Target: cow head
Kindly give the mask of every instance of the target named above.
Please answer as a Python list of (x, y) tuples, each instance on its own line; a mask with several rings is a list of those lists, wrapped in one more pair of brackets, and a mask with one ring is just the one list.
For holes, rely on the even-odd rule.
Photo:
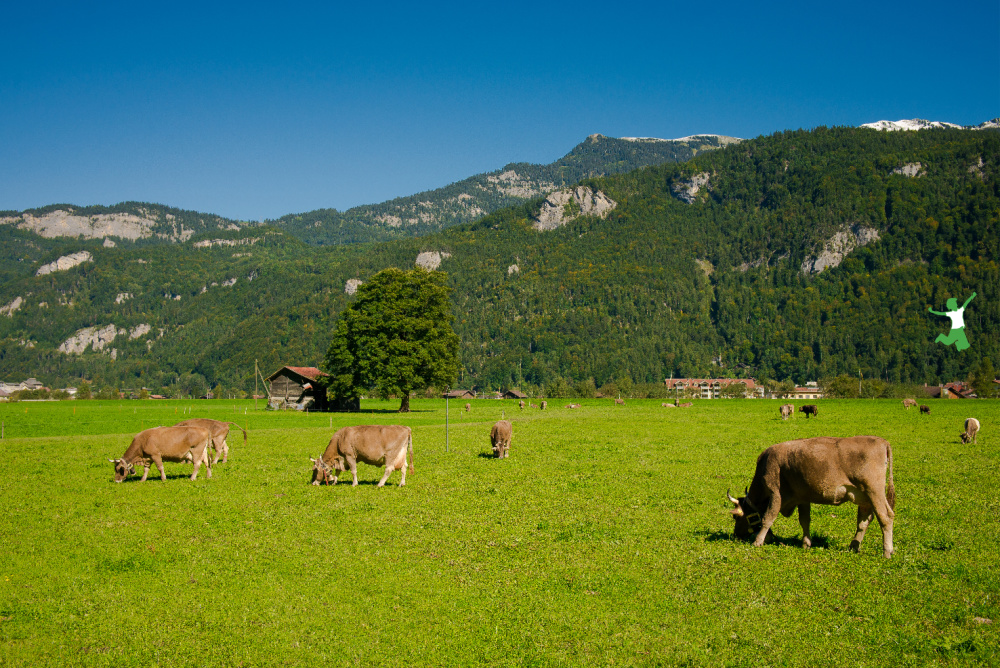
[(762, 520), (759, 512), (746, 496), (737, 499), (731, 496), (727, 489), (727, 499), (736, 506), (731, 512), (735, 522), (734, 535), (741, 540), (749, 540), (753, 539), (762, 527)]
[(109, 459), (108, 461), (115, 465), (115, 482), (119, 483), (126, 479), (130, 475), (135, 473), (133, 464), (127, 462), (123, 459)]
[(959, 435), (963, 444), (967, 444), (971, 439), (971, 438), (967, 432), (964, 432)]
[(312, 485), (319, 485), (321, 482), (325, 484), (336, 483), (336, 478), (333, 472), (340, 460), (335, 460), (333, 467), (323, 461), (322, 457), (315, 459), (310, 458), (314, 465), (313, 470)]

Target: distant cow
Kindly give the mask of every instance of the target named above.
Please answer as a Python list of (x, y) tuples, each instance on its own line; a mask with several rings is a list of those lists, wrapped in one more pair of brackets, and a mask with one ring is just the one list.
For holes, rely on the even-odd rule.
[(471, 405), (470, 403), (466, 403), (465, 406), (465, 410), (466, 412), (470, 412), (471, 410)]
[(547, 401), (541, 401), (540, 404), (540, 410), (545, 410), (547, 406)]
[(523, 410), (525, 406), (525, 404), (523, 400), (520, 400), (518, 403), (520, 409)]
[(903, 406), (908, 410), (912, 405), (913, 407), (917, 406), (917, 402), (913, 399), (903, 399), (902, 402)]
[(678, 405), (678, 407), (682, 407), (683, 408), (688, 407), (692, 407), (694, 403), (690, 402), (686, 402)]
[(971, 439), (972, 443), (976, 443), (976, 437), (980, 427), (980, 422), (975, 418), (969, 418), (965, 420), (965, 431), (960, 436), (963, 443), (968, 443)]
[(786, 404), (779, 407), (780, 414), (783, 420), (787, 420), (790, 416), (791, 417), (794, 411), (794, 405), (790, 404)]
[(530, 402), (530, 399), (529, 401), (529, 408), (538, 408), (538, 406)]
[(227, 439), (230, 429), (230, 425), (234, 425), (243, 432), (244, 438), (244, 446), (247, 442), (247, 432), (238, 424), (234, 422), (225, 422), (209, 419), (199, 418), (182, 421), (178, 423), (174, 426), (192, 426), (201, 427), (209, 430), (212, 435), (212, 440), (211, 444), (215, 451), (215, 456), (212, 462), (213, 467), (218, 463), (220, 455), (222, 456), (222, 463), (227, 463), (229, 448)]
[(852, 502), (858, 505), (856, 533), (850, 549), (858, 551), (873, 513), (882, 527), (884, 557), (889, 558), (893, 552), (892, 532), (895, 499), (891, 445), (883, 439), (873, 436), (855, 436), (844, 438), (821, 437), (788, 441), (771, 446), (759, 455), (753, 479), (743, 498), (735, 499), (727, 492), (727, 499), (734, 504), (735, 535), (744, 541), (754, 537), (754, 546), (761, 546), (771, 534), (770, 529), (779, 513), (788, 518), (797, 507), (803, 534), (803, 547), (811, 547), (809, 534), (810, 504), (840, 505), (845, 502)]
[(920, 405), (919, 410), (921, 414), (930, 414), (930, 411), (931, 412), (929, 407), (925, 405)]
[(339, 474), (347, 470), (351, 471), (354, 486), (358, 485), (357, 462), (385, 467), (385, 473), (377, 486), (382, 487), (395, 470), (402, 471), (399, 486), (405, 485), (407, 458), (409, 452), (409, 473), (414, 471), (413, 462), (412, 435), (409, 427), (394, 425), (361, 425), (341, 428), (334, 434), (321, 458), (310, 460), (314, 463), (312, 485), (318, 485), (322, 482), (337, 484)]
[(673, 408), (677, 407), (673, 404), (664, 402), (665, 403), (661, 403), (661, 407), (668, 408)]
[(615, 400), (615, 404), (618, 405), (624, 406), (625, 405), (625, 401), (624, 400), (620, 398), (616, 398)]
[(151, 464), (155, 464), (161, 475), (161, 480), (167, 481), (162, 461), (175, 462), (191, 461), (195, 466), (190, 479), (196, 480), (200, 466), (204, 461), (208, 478), (211, 479), (211, 467), (207, 450), (212, 435), (210, 431), (204, 428), (195, 426), (174, 426), (172, 427), (157, 427), (145, 430), (135, 436), (127, 450), (120, 459), (110, 460), (115, 466), (115, 482), (119, 483), (135, 472), (133, 467), (140, 462), (145, 469), (140, 482), (147, 480)]
[(818, 416), (818, 406), (814, 405), (804, 405), (799, 407), (798, 411), (805, 413), (807, 419), (811, 416), (809, 415)]
[(502, 420), (495, 423), (491, 429), (490, 438), (494, 456), (497, 458), (507, 458), (512, 436), (512, 426), (510, 421)]
[(579, 408), (582, 406), (579, 404), (573, 403), (565, 405), (565, 408), (574, 409)]

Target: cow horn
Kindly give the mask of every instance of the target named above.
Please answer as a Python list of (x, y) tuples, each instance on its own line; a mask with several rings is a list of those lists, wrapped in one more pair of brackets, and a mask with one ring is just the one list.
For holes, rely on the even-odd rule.
[(118, 463), (117, 462), (117, 460), (113, 459), (108, 459), (108, 461), (114, 464)]
[(731, 496), (730, 491), (728, 488), (727, 491), (726, 495), (728, 500), (737, 506), (739, 506), (739, 501), (735, 498)]

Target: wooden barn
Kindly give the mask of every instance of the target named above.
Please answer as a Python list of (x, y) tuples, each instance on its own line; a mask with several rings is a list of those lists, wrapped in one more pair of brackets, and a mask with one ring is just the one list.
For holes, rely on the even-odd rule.
[(329, 375), (314, 367), (302, 367), (284, 366), (265, 379), (269, 385), (269, 404), (275, 408), (295, 408), (299, 410), (327, 410), (326, 388), (321, 385), (320, 380)]
[(468, 399), (475, 399), (475, 393), (470, 390), (459, 389), (457, 390), (453, 390), (442, 395), (443, 398)]
[(503, 393), (503, 398), (508, 399), (515, 399), (522, 400), (528, 398), (527, 394), (524, 393), (516, 389), (510, 389)]

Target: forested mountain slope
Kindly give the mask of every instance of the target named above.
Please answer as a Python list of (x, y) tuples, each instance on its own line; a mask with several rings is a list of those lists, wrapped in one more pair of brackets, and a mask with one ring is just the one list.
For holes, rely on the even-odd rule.
[[(222, 383), (251, 390), (254, 359), (267, 372), (283, 364), (312, 365), (322, 360), (336, 316), (352, 297), (344, 292), (350, 278), (363, 281), (385, 266), (412, 267), (417, 258), (448, 272), (463, 368), (458, 386), (550, 385), (594, 378), (597, 384), (625, 376), (637, 382), (659, 382), (670, 376), (739, 375), (806, 381), (843, 373), (915, 382), (961, 379), (984, 356), (1000, 364), (1000, 227), (1000, 133), (950, 129), (889, 133), (867, 129), (822, 129), (774, 134), (700, 155), (685, 163), (646, 168), (611, 177), (588, 179), (563, 197), (538, 198), (436, 234), (381, 243), (312, 247), (273, 227), (202, 233), (177, 244), (142, 247), (65, 246), (65, 251), (89, 248), (93, 258), (67, 270), (9, 280), (0, 289), (0, 378), (33, 375), (50, 384), (73, 383), (83, 375), (101, 384), (158, 387)], [(949, 324), (926, 309), (943, 310), (948, 296), (963, 300), (978, 292), (965, 315), (970, 348), (961, 353), (933, 341)]]
[(344, 212), (327, 209), (285, 216), (272, 223), (308, 243), (323, 245), (377, 241), (426, 235), (451, 226), (475, 220), (487, 214), (546, 194), (561, 187), (574, 184), (585, 178), (623, 173), (640, 167), (687, 160), (700, 153), (741, 141), (735, 138), (716, 135), (699, 135), (673, 140), (646, 138), (613, 138), (595, 133), (558, 161), (545, 165), (513, 163), (493, 172), (473, 176), (445, 187), (377, 204), (356, 207)]

